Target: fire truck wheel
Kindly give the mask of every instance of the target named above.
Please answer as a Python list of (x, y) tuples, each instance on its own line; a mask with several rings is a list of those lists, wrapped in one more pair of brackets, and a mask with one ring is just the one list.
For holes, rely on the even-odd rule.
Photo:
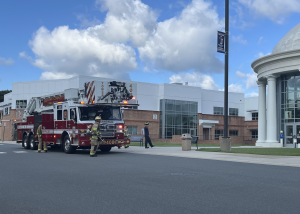
[(29, 136), (25, 135), (23, 140), (24, 144), (24, 148), (26, 149), (30, 149), (30, 144), (28, 138), (28, 137)]
[(36, 150), (37, 148), (36, 149), (37, 146), (35, 140), (34, 142), (34, 137), (32, 134), (29, 139), (30, 145), (31, 150)]
[(109, 152), (110, 151), (112, 147), (110, 146), (100, 146), (101, 153), (102, 152)]
[(69, 135), (65, 136), (63, 144), (63, 148), (65, 153), (67, 154), (71, 154), (75, 152), (76, 151), (76, 147), (71, 145), (71, 142), (69, 136), (67, 136)]

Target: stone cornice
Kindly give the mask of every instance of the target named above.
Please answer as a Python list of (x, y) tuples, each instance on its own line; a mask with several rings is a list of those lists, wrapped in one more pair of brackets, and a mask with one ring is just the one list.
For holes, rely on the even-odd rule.
[[(258, 73), (259, 67), (267, 63), (269, 63), (280, 60), (287, 60), (289, 57), (290, 59), (296, 57), (296, 58), (300, 57), (300, 49), (296, 49), (298, 50), (294, 50), (282, 52), (274, 54), (272, 54), (262, 57), (258, 59), (253, 62), (252, 62), (251, 66), (256, 73)], [(300, 62), (299, 63), (300, 65)]]
[(300, 72), (300, 49), (295, 50), (282, 52), (276, 54), (272, 54), (261, 58), (253, 62), (251, 65), (253, 69), (258, 75), (258, 79), (271, 75), (279, 75), (286, 72), (299, 70)]

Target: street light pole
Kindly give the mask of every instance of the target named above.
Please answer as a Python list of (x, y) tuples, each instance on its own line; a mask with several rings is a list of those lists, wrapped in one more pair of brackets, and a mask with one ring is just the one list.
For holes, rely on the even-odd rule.
[(229, 50), (229, 0), (225, 0), (225, 67), (224, 90), (224, 138), (228, 138), (228, 68)]

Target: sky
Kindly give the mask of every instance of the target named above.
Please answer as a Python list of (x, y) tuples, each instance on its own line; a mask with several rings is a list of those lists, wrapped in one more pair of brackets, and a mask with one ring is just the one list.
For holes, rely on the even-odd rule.
[[(0, 90), (12, 89), (12, 83), (17, 82), (68, 78), (79, 75), (85, 75), (153, 83), (187, 83), (191, 86), (197, 86), (205, 89), (224, 90), (224, 54), (217, 52), (217, 31), (225, 31), (225, 0), (84, 0), (12, 0), (0, 2)], [(263, 56), (270, 54), (280, 39), (299, 23), (300, 17), (300, 0), (230, 0), (229, 23), (229, 91), (245, 93), (245, 97), (258, 96), (257, 77), (250, 66), (253, 61)]]

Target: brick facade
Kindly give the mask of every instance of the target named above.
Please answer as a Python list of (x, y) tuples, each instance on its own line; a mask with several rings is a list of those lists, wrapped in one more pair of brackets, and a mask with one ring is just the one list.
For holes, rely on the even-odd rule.
[[(14, 140), (13, 125), (16, 119), (17, 120), (21, 120), (23, 113), (24, 110), (19, 110), (11, 109), (9, 115), (3, 115), (1, 119), (0, 118), (1, 123), (0, 128), (0, 137), (1, 141), (10, 141)], [(5, 122), (6, 126), (4, 128), (4, 124)], [(4, 139), (3, 137), (4, 135)]]
[[(159, 139), (159, 111), (152, 111), (138, 110), (124, 109), (124, 119), (125, 125), (138, 127), (137, 135), (141, 135), (141, 129), (145, 126), (144, 123), (149, 121), (149, 126), (150, 136), (153, 142), (171, 143), (181, 143), (181, 135), (173, 135), (171, 139)], [(232, 145), (239, 144), (251, 145), (255, 145), (256, 139), (252, 139), (251, 134), (251, 130), (258, 130), (258, 121), (245, 121), (245, 117), (237, 116), (228, 116), (228, 130), (238, 131), (238, 136), (229, 136), (232, 140)], [(214, 126), (210, 130), (210, 138), (208, 138), (208, 128), (204, 130), (202, 125), (198, 125), (197, 132), (198, 137), (199, 135), (198, 143), (205, 144), (219, 144), (219, 140), (214, 138), (215, 136), (215, 130), (224, 130), (224, 117), (221, 115), (209, 115), (198, 113), (198, 124), (200, 119), (205, 120), (216, 120), (220, 122)], [(153, 114), (157, 114), (157, 119), (153, 119)], [(204, 131), (207, 139), (203, 139), (203, 131)]]

